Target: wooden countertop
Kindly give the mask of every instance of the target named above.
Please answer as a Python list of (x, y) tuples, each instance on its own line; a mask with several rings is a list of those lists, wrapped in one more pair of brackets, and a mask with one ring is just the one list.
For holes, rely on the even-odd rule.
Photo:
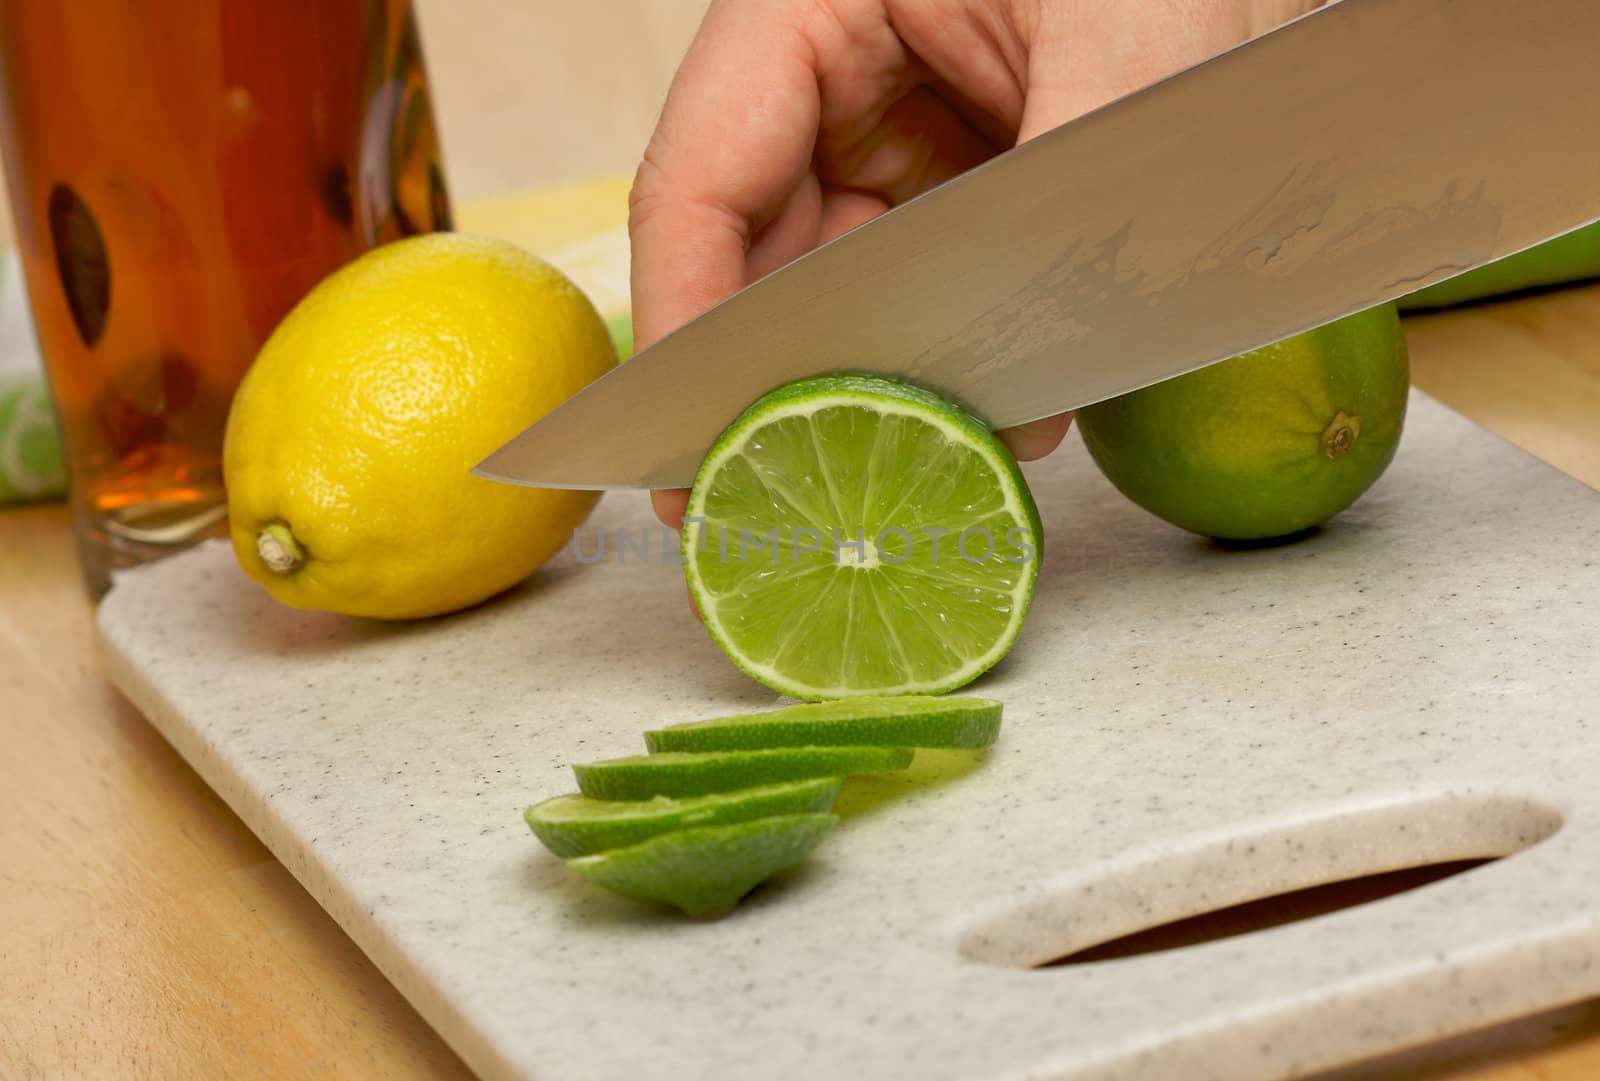
[[(465, 1067), (254, 837), (100, 674), (64, 507), (0, 508), (0, 927), (0, 1078), (468, 1078)], [(699, 0), (616, 0), (605, 5), (546, 5), (507, 0), (418, 0), (457, 195), (474, 196), (630, 167), (700, 7)], [(1600, 286), (1589, 286), (1409, 321), (1416, 384), (1491, 429), (1600, 489)], [(1326, 1077), (1321, 1081), (1589, 1081), (1600, 1076), (1600, 999)]]

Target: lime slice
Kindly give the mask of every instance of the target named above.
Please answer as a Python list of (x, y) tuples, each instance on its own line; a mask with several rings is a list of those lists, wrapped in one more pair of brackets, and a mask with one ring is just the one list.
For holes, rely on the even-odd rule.
[(891, 697), (860, 697), (792, 706), (762, 713), (736, 715), (645, 732), (647, 747), (654, 752), (738, 750), (780, 747), (868, 745), (899, 747), (950, 748), (981, 748), (991, 746), (998, 734), (1003, 706), (997, 701), (972, 697), (895, 696)]
[(915, 752), (902, 748), (868, 747), (799, 747), (754, 751), (731, 751), (708, 753), (670, 753), (620, 758), (573, 766), (581, 793), (597, 800), (647, 800), (659, 795), (674, 797), (698, 796), (784, 781), (906, 769)]
[(651, 800), (626, 802), (597, 800), (581, 795), (558, 796), (527, 808), (523, 816), (534, 833), (554, 854), (565, 859), (632, 845), (662, 833), (692, 827), (716, 825), (786, 814), (825, 812), (832, 807), (842, 784), (842, 777), (827, 777), (755, 787), (727, 793), (681, 799), (659, 796)]
[(728, 825), (699, 827), (667, 833), (628, 847), (569, 860), (566, 865), (589, 880), (630, 898), (668, 903), (697, 918), (717, 917), (731, 910), (746, 893), (771, 876), (805, 858), (839, 819), (831, 814), (798, 814), (761, 818)]
[(719, 437), (699, 470), (689, 499), (682, 541), (687, 581), (709, 633), (736, 665), (774, 690), (808, 700), (858, 695), (939, 694), (968, 683), (1003, 658), (1019, 634), (1032, 597), (1042, 547), (1040, 522), (1031, 495), (1009, 451), (980, 421), (925, 390), (873, 376), (834, 375), (793, 382), (760, 398)]

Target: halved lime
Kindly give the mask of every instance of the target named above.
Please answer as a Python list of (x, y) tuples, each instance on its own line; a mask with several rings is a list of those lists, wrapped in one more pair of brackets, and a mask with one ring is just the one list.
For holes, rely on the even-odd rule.
[(726, 793), (680, 799), (660, 796), (644, 801), (606, 801), (575, 794), (558, 796), (528, 807), (523, 816), (538, 839), (557, 856), (571, 858), (633, 845), (658, 834), (691, 827), (710, 826), (786, 814), (827, 812), (833, 806), (844, 778), (826, 777), (754, 787)]
[(904, 748), (866, 747), (794, 747), (755, 751), (730, 751), (703, 753), (668, 753), (620, 758), (573, 766), (581, 793), (597, 800), (647, 800), (659, 795), (674, 797), (696, 796), (799, 779), (892, 771), (908, 767), (915, 752)]
[(833, 814), (798, 814), (761, 818), (728, 825), (699, 827), (666, 833), (631, 846), (567, 861), (567, 866), (589, 880), (628, 897), (672, 904), (693, 918), (719, 917), (732, 909), (745, 894), (772, 875), (804, 859), (839, 820)]
[(646, 744), (651, 752), (737, 750), (778, 747), (864, 745), (939, 748), (980, 748), (990, 746), (997, 737), (1003, 706), (997, 701), (973, 697), (894, 696), (890, 697), (859, 697), (792, 706), (762, 713), (736, 715), (645, 732)]
[(781, 387), (757, 400), (718, 438), (698, 472), (687, 507), (682, 538), (686, 577), (706, 627), (723, 651), (748, 674), (782, 693), (807, 700), (855, 695), (938, 694), (963, 686), (998, 662), (1012, 646), (1028, 613), (1042, 549), (1040, 521), (1028, 488), (1008, 449), (977, 419), (926, 390), (874, 376), (834, 375), (805, 379)]

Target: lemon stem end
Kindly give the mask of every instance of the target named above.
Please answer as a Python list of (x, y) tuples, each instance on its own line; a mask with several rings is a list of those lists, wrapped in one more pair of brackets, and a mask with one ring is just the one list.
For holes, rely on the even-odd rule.
[(289, 575), (305, 563), (305, 553), (288, 526), (283, 523), (273, 523), (264, 527), (257, 536), (256, 546), (258, 554), (268, 569), (278, 575)]

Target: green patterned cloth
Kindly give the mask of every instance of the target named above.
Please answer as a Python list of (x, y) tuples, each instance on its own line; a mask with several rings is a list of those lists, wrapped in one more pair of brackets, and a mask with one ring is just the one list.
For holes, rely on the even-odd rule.
[(40, 362), (36, 340), (15, 252), (0, 250), (0, 504), (59, 498), (65, 493), (65, 475), (59, 430)]
[(48, 391), (41, 377), (0, 377), (0, 504), (56, 498), (64, 494), (66, 481), (59, 431)]

